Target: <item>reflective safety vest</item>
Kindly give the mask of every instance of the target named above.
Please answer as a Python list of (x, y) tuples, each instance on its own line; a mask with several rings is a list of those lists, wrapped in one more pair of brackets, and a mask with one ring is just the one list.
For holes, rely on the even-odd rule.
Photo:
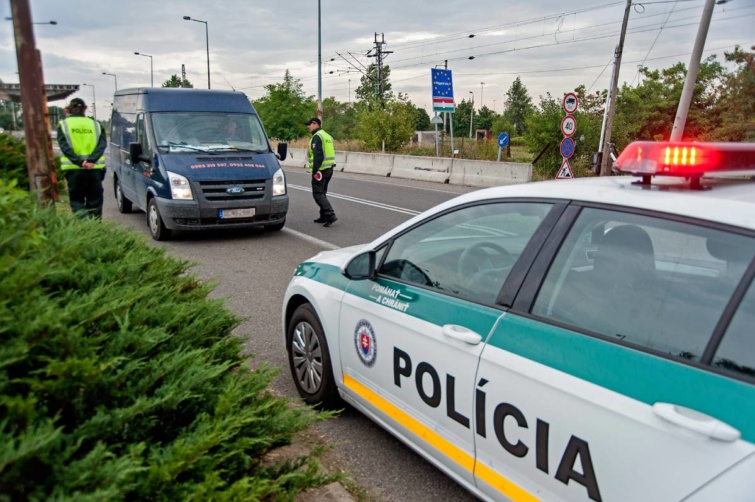
[(322, 141), (322, 146), (324, 154), (324, 159), (319, 169), (320, 171), (331, 168), (335, 165), (335, 149), (332, 137), (320, 128), (314, 135), (308, 147), (308, 171), (312, 173), (314, 162), (314, 156), (312, 148), (312, 141), (314, 140), (314, 136), (319, 136)]
[[(61, 122), (61, 129), (68, 143), (75, 153), (79, 156), (85, 157), (89, 155), (96, 149), (101, 133), (101, 125), (96, 121), (90, 118), (81, 116), (68, 117)], [(61, 170), (80, 169), (82, 168), (70, 161), (71, 160), (64, 156), (61, 160)], [(93, 169), (101, 169), (105, 168), (105, 158), (104, 155), (98, 158)]]

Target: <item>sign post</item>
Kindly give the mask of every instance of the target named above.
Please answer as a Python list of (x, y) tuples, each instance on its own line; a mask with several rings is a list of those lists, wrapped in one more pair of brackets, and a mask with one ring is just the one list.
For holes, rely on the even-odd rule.
[[(433, 112), (443, 112), (451, 114), (455, 113), (455, 107), (453, 91), (452, 74), (451, 70), (435, 68), (431, 69), (432, 93)], [(451, 151), (454, 152), (453, 120), (450, 115), (448, 117), (451, 122)]]
[(499, 147), (498, 152), (498, 156), (497, 161), (499, 162), (501, 161), (501, 157), (502, 149), (508, 145), (509, 143), (509, 137), (508, 133), (504, 132), (501, 132), (498, 138), (498, 145)]
[(564, 136), (559, 148), (562, 158), (562, 163), (556, 175), (556, 179), (570, 179), (574, 177), (568, 159), (572, 157), (576, 147), (576, 143), (572, 137), (576, 131), (577, 127), (576, 118), (572, 115), (577, 111), (579, 103), (577, 95), (573, 92), (569, 92), (563, 97), (562, 106), (567, 115), (562, 119), (561, 126), (561, 132)]

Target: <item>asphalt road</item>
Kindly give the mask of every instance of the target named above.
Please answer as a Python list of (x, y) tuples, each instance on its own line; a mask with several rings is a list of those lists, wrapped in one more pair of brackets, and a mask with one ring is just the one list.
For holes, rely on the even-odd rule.
[[(129, 214), (118, 213), (112, 191), (112, 178), (106, 177), (104, 218), (142, 233), (149, 242), (168, 249), (171, 254), (195, 263), (193, 270), (199, 277), (213, 281), (217, 285), (212, 295), (225, 298), (230, 309), (245, 320), (236, 332), (247, 340), (246, 349), (255, 356), (255, 363), (267, 363), (282, 369), (273, 384), (274, 391), (294, 398), (297, 394), (289, 373), (281, 326), (281, 301), (296, 265), (323, 250), (368, 242), (416, 214), (474, 188), (349, 174), (336, 172), (331, 182), (329, 198), (340, 220), (333, 226), (325, 228), (312, 222), (319, 214), (309, 188), (309, 174), (302, 169), (286, 169), (290, 203), (286, 226), (281, 232), (269, 233), (260, 230), (181, 233), (168, 242), (155, 242), (148, 235), (145, 213), (139, 211)], [(370, 499), (380, 501), (402, 501), (475, 500), (471, 495), (410, 449), (354, 409), (347, 408), (341, 415), (315, 427), (315, 432), (334, 447), (327, 462), (345, 471), (364, 491)]]

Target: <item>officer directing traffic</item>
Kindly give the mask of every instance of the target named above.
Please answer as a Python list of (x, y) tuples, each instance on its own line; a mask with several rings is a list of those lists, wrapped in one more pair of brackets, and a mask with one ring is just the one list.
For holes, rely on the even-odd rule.
[(311, 181), (313, 197), (320, 210), (320, 217), (314, 220), (315, 223), (322, 223), (324, 227), (329, 227), (338, 220), (327, 196), (327, 190), (335, 165), (335, 149), (332, 137), (321, 129), (321, 120), (315, 117), (305, 123), (313, 135), (308, 148), (308, 171), (312, 173), (312, 181)]
[(79, 98), (74, 98), (67, 107), (68, 113), (65, 119), (59, 122), (57, 130), (57, 140), (63, 156), (61, 160), (61, 168), (67, 181), (71, 210), (81, 216), (92, 216), (101, 220), (103, 201), (103, 189), (102, 182), (104, 178), (105, 168), (104, 152), (107, 146), (105, 133), (99, 123), (91, 118), (83, 116), (87, 107), (84, 101)]

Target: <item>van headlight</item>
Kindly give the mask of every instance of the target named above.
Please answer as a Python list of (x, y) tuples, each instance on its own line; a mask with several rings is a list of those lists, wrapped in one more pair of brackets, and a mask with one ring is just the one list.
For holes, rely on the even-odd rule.
[(283, 170), (279, 169), (273, 176), (273, 195), (275, 196), (286, 195), (286, 189), (285, 176)]
[(167, 172), (171, 189), (172, 200), (193, 200), (193, 196), (190, 184), (187, 178), (178, 174), (169, 171)]

